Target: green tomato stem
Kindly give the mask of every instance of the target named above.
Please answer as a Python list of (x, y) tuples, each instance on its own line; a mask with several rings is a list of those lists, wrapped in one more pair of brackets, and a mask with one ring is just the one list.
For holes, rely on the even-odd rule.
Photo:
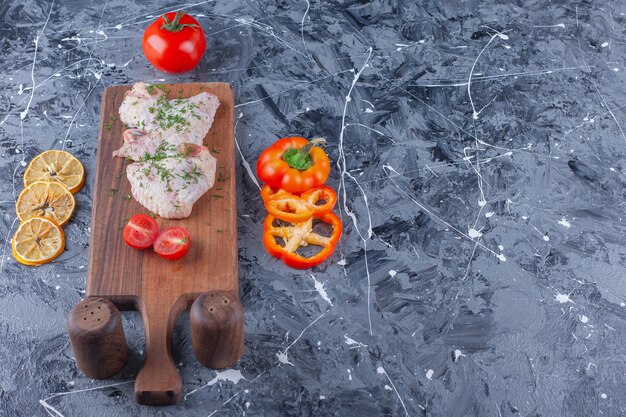
[(166, 30), (173, 33), (182, 31), (186, 27), (198, 28), (200, 26), (196, 24), (181, 24), (180, 19), (187, 13), (183, 10), (181, 10), (176, 12), (174, 19), (170, 21), (165, 14), (161, 16), (165, 22), (162, 24), (161, 29)]

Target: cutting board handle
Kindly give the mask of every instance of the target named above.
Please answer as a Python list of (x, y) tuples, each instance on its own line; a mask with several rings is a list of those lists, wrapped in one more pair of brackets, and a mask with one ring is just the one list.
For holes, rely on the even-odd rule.
[(139, 309), (142, 315), (146, 342), (146, 356), (143, 366), (139, 372), (135, 384), (135, 395), (138, 403), (146, 405), (170, 405), (178, 403), (182, 398), (182, 381), (173, 359), (172, 352), (172, 338), (173, 328), (177, 318), (186, 307), (186, 300), (182, 296), (172, 303), (168, 303), (163, 300), (153, 300), (149, 302), (141, 301)]

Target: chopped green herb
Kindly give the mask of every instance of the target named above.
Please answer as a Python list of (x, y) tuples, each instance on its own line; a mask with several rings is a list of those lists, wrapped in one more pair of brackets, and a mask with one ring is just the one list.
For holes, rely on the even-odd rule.
[[(168, 142), (164, 140), (157, 148), (152, 155), (147, 152), (145, 152), (143, 157), (140, 161), (144, 162), (153, 161), (157, 162), (171, 155), (168, 154), (176, 151), (176, 147)], [(170, 156), (179, 156), (177, 154)]]
[(186, 183), (188, 185), (192, 183), (197, 183), (199, 179), (204, 174), (196, 167), (198, 166), (194, 166), (190, 171), (183, 171), (182, 175), (179, 174), (178, 176), (183, 179)]
[(147, 85), (146, 89), (150, 95), (154, 95), (157, 93), (157, 89), (163, 90), (164, 84), (150, 84), (148, 85)]
[(154, 213), (150, 212), (148, 213), (147, 214), (147, 215), (153, 218), (156, 218), (156, 215)]
[(117, 190), (118, 189), (112, 188), (109, 191), (109, 196), (112, 196), (116, 194)]
[(105, 128), (108, 132), (109, 131), (112, 129), (112, 124), (111, 122), (107, 122), (109, 123), (105, 124)]
[(226, 178), (221, 170), (218, 174), (218, 182), (224, 182), (229, 179), (227, 176)]
[(160, 177), (163, 182), (167, 183), (167, 184), (169, 188), (169, 181), (174, 178), (174, 177), (171, 171), (170, 171), (164, 166), (160, 163), (156, 161), (151, 163), (151, 166), (155, 169), (157, 173)]
[(119, 230), (123, 230), (130, 219), (130, 217), (126, 217), (126, 218), (122, 220), (122, 224), (119, 229)]
[(114, 115), (110, 115), (109, 118), (112, 121), (116, 121), (119, 119)]
[(215, 199), (223, 199), (224, 197), (220, 195), (216, 194), (212, 194), (212, 197)]
[(216, 233), (221, 233), (219, 234), (223, 233), (223, 229), (216, 229)]
[(128, 194), (126, 195), (121, 196), (121, 199), (128, 201), (132, 199), (132, 196)]
[(123, 219), (122, 220), (122, 225), (121, 225), (119, 230), (124, 230), (124, 227), (126, 227), (126, 222), (127, 224), (130, 219), (130, 216)]
[(220, 154), (221, 152), (218, 150), (214, 148), (212, 148), (211, 151), (212, 152), (216, 154)]
[[(186, 113), (189, 109), (193, 115), (193, 110), (196, 106), (192, 103), (188, 104), (186, 107), (177, 109), (171, 103), (165, 96), (160, 96), (156, 103), (155, 109), (156, 113), (155, 119), (162, 129), (168, 129), (174, 126), (178, 132), (182, 131), (185, 127), (190, 125), (189, 121), (181, 115)], [(184, 101), (179, 99), (174, 102), (176, 106), (180, 106)]]

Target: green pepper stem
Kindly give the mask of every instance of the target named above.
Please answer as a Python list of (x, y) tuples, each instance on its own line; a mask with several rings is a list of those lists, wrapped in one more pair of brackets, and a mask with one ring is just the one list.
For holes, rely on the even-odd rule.
[(310, 141), (302, 148), (299, 151), (301, 154), (309, 156), (310, 151), (313, 147), (318, 145), (323, 146), (327, 143), (326, 142), (325, 138), (315, 138)]
[(303, 171), (311, 167), (313, 163), (310, 152), (313, 147), (318, 145), (323, 146), (327, 141), (323, 138), (315, 138), (310, 141), (303, 147), (298, 149), (294, 148), (290, 148), (282, 154), (282, 158), (287, 162), (290, 167)]
[(200, 26), (196, 24), (181, 24), (180, 19), (187, 13), (183, 10), (181, 10), (176, 12), (174, 19), (170, 21), (165, 14), (161, 16), (165, 22), (162, 24), (161, 28), (170, 32), (179, 32), (186, 27), (198, 28)]

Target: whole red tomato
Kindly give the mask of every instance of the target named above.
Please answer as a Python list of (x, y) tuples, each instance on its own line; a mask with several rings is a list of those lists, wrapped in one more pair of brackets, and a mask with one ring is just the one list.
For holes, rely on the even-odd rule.
[(192, 70), (200, 61), (206, 49), (206, 42), (203, 30), (196, 19), (182, 11), (166, 13), (148, 26), (144, 33), (142, 43), (143, 51), (148, 60), (159, 70), (169, 73), (182, 73)]

